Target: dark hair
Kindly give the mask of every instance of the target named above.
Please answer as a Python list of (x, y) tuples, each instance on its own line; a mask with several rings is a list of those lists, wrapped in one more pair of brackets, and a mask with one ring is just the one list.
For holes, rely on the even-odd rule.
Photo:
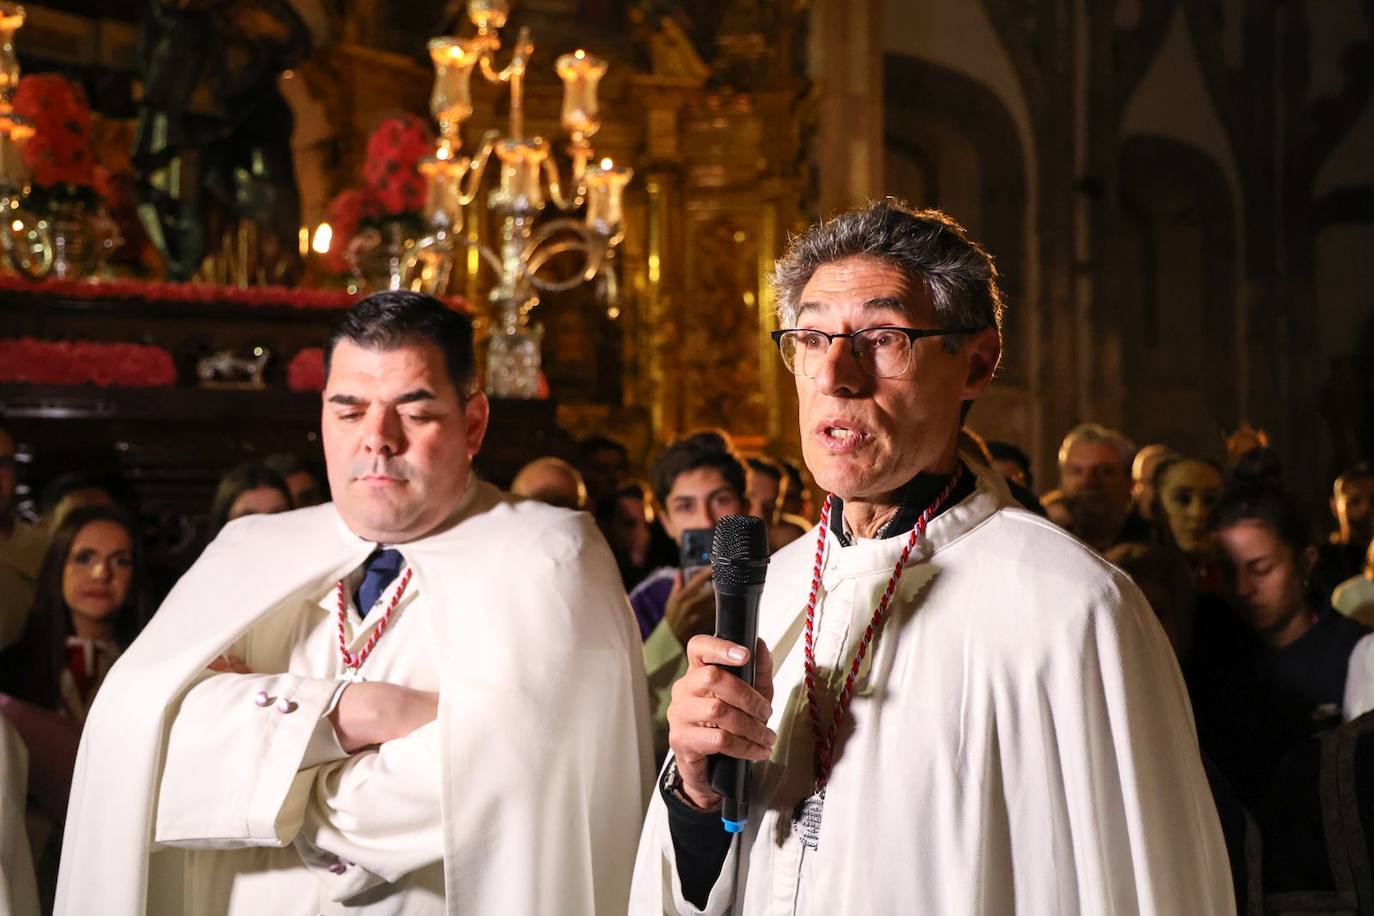
[(261, 464), (280, 475), (283, 479), (295, 473), (309, 473), (313, 476), (318, 476), (316, 470), (297, 454), (290, 452), (277, 452), (267, 456), (262, 460)]
[(1367, 479), (1374, 479), (1374, 465), (1366, 461), (1361, 461), (1345, 469), (1336, 479), (1333, 484), (1333, 497), (1339, 496), (1341, 489), (1347, 484), (1356, 480)]
[(1015, 445), (1004, 441), (994, 440), (986, 442), (988, 450), (994, 461), (1008, 461), (1013, 463), (1022, 470), (1026, 476), (1028, 483), (1032, 478), (1032, 470), (1029, 457), (1022, 449)]
[(1296, 558), (1312, 544), (1311, 532), (1306, 519), (1294, 503), (1282, 491), (1266, 487), (1243, 484), (1236, 484), (1225, 491), (1214, 508), (1211, 517), (1211, 529), (1218, 531), (1246, 522), (1266, 525), (1273, 530), (1279, 539), (1289, 546)]
[(631, 498), (642, 502), (647, 501), (651, 498), (651, 493), (648, 485), (642, 481), (631, 479), (622, 482), (599, 499), (594, 508), (594, 515), (599, 525), (607, 528), (614, 520), (618, 511), (619, 501)]
[(66, 564), (75, 538), (84, 527), (95, 522), (112, 522), (124, 528), (132, 542), (133, 572), (124, 606), (114, 613), (114, 641), (122, 648), (128, 648), (147, 621), (148, 613), (142, 589), (143, 559), (137, 531), (131, 519), (121, 511), (103, 506), (77, 508), (69, 513), (54, 533), (37, 575), (35, 597), (29, 611), (23, 636), (17, 644), (0, 656), (0, 680), (5, 690), (26, 701), (46, 709), (56, 709), (60, 701), (60, 677), (66, 663), (66, 638), (74, 634), (72, 614), (63, 597), (63, 581)]
[(38, 501), (40, 513), (45, 516), (49, 515), (67, 495), (77, 490), (90, 489), (98, 489), (108, 493), (114, 502), (121, 507), (129, 507), (132, 503), (132, 495), (126, 481), (113, 471), (100, 471), (83, 470), (63, 473), (51, 479), (41, 490)]
[(245, 492), (262, 488), (272, 488), (282, 493), (289, 508), (295, 506), (290, 490), (282, 475), (260, 462), (252, 461), (236, 466), (220, 480), (211, 508), (211, 535), (217, 534), (229, 521), (229, 514), (235, 501)]
[(607, 436), (597, 434), (593, 434), (582, 439), (578, 444), (578, 456), (584, 460), (597, 452), (610, 450), (617, 453), (628, 462), (629, 454), (625, 445), (617, 440)]
[[(783, 256), (776, 262), (772, 277), (780, 326), (793, 328), (801, 303), (799, 297), (818, 268), (856, 256), (875, 258), (897, 267), (914, 284), (921, 284), (931, 295), (938, 323), (946, 327), (982, 328), (1002, 326), (1003, 302), (993, 258), (951, 217), (936, 209), (915, 209), (901, 200), (890, 197), (818, 222), (790, 241)], [(951, 353), (964, 344), (966, 334), (944, 336), (942, 346)]]
[(743, 500), (746, 489), (746, 471), (744, 463), (734, 450), (728, 436), (717, 430), (704, 430), (687, 435), (673, 442), (660, 454), (651, 471), (651, 482), (654, 495), (660, 505), (665, 505), (673, 484), (681, 474), (704, 468), (711, 468), (719, 471), (727, 482)]
[(769, 476), (781, 486), (783, 482), (784, 475), (781, 466), (771, 458), (754, 454), (745, 459), (749, 469)]
[(1246, 451), (1236, 459), (1230, 473), (1231, 480), (1235, 485), (1258, 489), (1266, 489), (1277, 492), (1284, 490), (1284, 476), (1280, 460), (1276, 452), (1269, 447), (1261, 446)]
[(393, 290), (371, 294), (353, 305), (334, 326), (324, 349), (324, 374), (328, 380), (333, 350), (340, 341), (347, 340), (362, 348), (386, 351), (417, 341), (434, 344), (443, 355), (451, 382), (461, 398), (470, 394), (475, 378), (475, 363), (472, 322), (468, 316), (452, 309), (434, 297), (406, 290)]
[(777, 459), (778, 463), (788, 480), (789, 484), (788, 490), (800, 493), (804, 488), (804, 481), (800, 469), (797, 464), (787, 459)]

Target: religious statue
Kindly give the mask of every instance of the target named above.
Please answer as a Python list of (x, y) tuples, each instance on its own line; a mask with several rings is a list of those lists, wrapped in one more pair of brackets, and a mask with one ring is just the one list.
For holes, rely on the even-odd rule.
[(164, 259), (170, 279), (187, 280), (209, 267), (208, 279), (239, 284), (293, 282), (302, 268), (297, 251), (299, 200), (291, 153), (292, 112), (277, 86), (278, 75), (302, 61), (327, 29), (328, 18), (315, 0), (148, 0), (141, 44), (140, 72), (144, 85), (132, 160), (139, 171), (140, 219)]

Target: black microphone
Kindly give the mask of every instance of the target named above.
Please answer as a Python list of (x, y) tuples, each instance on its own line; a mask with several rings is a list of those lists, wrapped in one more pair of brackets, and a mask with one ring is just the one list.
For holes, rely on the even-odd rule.
[[(752, 686), (754, 681), (758, 605), (763, 589), (769, 559), (767, 527), (762, 519), (751, 516), (725, 516), (715, 526), (711, 558), (713, 583), (716, 599), (716, 636), (747, 648), (750, 653), (748, 662), (740, 666), (721, 666)], [(749, 761), (718, 754), (710, 761), (712, 789), (723, 797), (722, 822), (727, 832), (736, 833), (743, 831), (747, 819), (750, 766)]]

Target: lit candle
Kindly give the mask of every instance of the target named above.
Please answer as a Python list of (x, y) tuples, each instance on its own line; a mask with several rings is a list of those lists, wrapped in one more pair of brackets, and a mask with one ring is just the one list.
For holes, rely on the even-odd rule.
[(587, 169), (584, 178), (587, 189), (587, 203), (586, 222), (594, 231), (607, 236), (616, 235), (623, 218), (622, 200), (624, 189), (633, 176), (633, 170), (625, 167), (616, 167), (610, 159), (603, 159), (600, 164)]
[(544, 198), (540, 175), (541, 167), (548, 154), (547, 146), (541, 141), (511, 140), (507, 139), (497, 143), (495, 150), (501, 162), (501, 184), (499, 193), (502, 203), (530, 211), (539, 211), (544, 205)]
[[(0, 111), (0, 184), (10, 191), (18, 191), (29, 181), (29, 172), (21, 156), (22, 145), (34, 136), (35, 130), (30, 124), (10, 112)], [(8, 103), (0, 103), (0, 108), (8, 108)]]
[(428, 45), (436, 76), (430, 103), (431, 112), (439, 122), (445, 149), (457, 145), (459, 128), (473, 112), (470, 91), (470, 77), (481, 56), (481, 47), (474, 42), (452, 37), (433, 38)]
[(564, 95), (562, 111), (562, 126), (575, 137), (589, 137), (597, 132), (600, 126), (598, 115), (597, 91), (599, 82), (606, 72), (608, 65), (603, 59), (579, 50), (573, 53), (560, 56), (556, 63), (557, 72), (564, 84)]
[(322, 255), (328, 254), (332, 244), (332, 226), (327, 222), (322, 222), (317, 226), (313, 239), (312, 248), (315, 253)]
[(20, 67), (13, 43), (14, 33), (23, 26), (25, 19), (25, 11), (23, 6), (13, 2), (0, 2), (0, 98), (8, 102), (16, 89), (20, 74)]

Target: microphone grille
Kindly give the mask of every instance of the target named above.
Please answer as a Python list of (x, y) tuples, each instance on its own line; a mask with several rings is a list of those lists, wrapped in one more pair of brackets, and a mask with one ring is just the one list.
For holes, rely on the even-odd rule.
[(763, 583), (768, 559), (768, 530), (763, 520), (753, 516), (732, 515), (721, 518), (715, 525), (712, 548), (713, 578), (724, 584), (749, 585)]

